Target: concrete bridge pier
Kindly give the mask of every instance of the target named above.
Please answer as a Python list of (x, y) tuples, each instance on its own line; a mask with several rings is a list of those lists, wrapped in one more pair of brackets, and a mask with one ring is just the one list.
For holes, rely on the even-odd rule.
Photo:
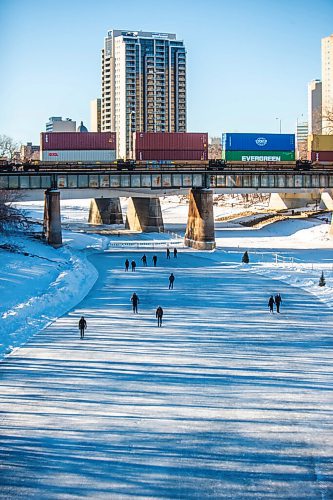
[(121, 207), (119, 198), (96, 198), (91, 200), (88, 222), (94, 224), (123, 224), (123, 219)]
[(159, 198), (151, 198), (131, 197), (129, 201), (125, 226), (127, 229), (145, 232), (164, 232), (164, 226)]
[(44, 214), (43, 229), (44, 237), (48, 244), (49, 244), (56, 248), (60, 247), (62, 244), (62, 232), (61, 227), (60, 204), (60, 191), (50, 189), (45, 191), (44, 204)]
[(320, 208), (330, 210), (331, 212), (331, 223), (329, 233), (329, 235), (332, 239), (333, 237), (333, 193), (332, 189), (327, 191), (323, 191), (321, 194), (321, 201)]
[(320, 208), (322, 209), (326, 209), (332, 211), (333, 211), (333, 191), (323, 191), (321, 194), (321, 199)]
[(185, 245), (191, 247), (201, 250), (211, 250), (216, 247), (214, 225), (213, 202), (213, 191), (210, 189), (190, 189), (188, 220), (185, 237)]
[(294, 193), (272, 193), (270, 197), (269, 209), (276, 210), (281, 210), (301, 208), (306, 206), (308, 204), (312, 204), (318, 202), (319, 207), (320, 195), (318, 190), (310, 192)]

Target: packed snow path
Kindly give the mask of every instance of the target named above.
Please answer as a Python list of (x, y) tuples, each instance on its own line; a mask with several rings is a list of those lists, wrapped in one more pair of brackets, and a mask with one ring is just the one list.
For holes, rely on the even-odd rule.
[[(85, 498), (125, 499), (130, 497), (180, 499), (333, 499), (332, 366), (333, 312), (314, 297), (299, 289), (241, 270), (233, 262), (218, 263), (203, 254), (182, 254), (168, 261), (159, 252), (157, 268), (151, 267), (151, 254), (147, 254), (150, 267), (139, 266), (135, 273), (122, 271), (125, 258), (140, 260), (141, 255), (103, 254), (94, 256), (93, 261), (101, 277), (83, 302), (1, 363), (0, 498), (50, 499)], [(279, 291), (283, 299), (281, 315), (267, 313), (268, 295)], [(80, 315), (87, 317), (88, 327), (85, 339), (80, 341), (77, 325)], [(134, 290), (140, 296), (139, 315), (132, 315), (130, 299)], [(165, 311), (163, 328), (157, 328), (154, 311), (159, 304)], [(172, 270), (176, 277), (174, 291), (168, 291), (168, 276)]]

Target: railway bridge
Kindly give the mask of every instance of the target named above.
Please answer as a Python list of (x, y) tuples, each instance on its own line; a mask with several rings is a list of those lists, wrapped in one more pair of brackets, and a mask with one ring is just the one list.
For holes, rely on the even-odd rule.
[(40, 168), (39, 172), (0, 172), (0, 190), (9, 190), (20, 191), (22, 200), (44, 200), (44, 231), (47, 242), (54, 246), (62, 245), (60, 209), (60, 198), (65, 199), (92, 198), (88, 222), (106, 224), (118, 224), (123, 222), (119, 199), (119, 196), (131, 197), (125, 225), (130, 229), (145, 231), (163, 231), (163, 222), (159, 199), (159, 195), (190, 194), (188, 219), (185, 237), (185, 244), (198, 249), (213, 249), (215, 245), (213, 206), (213, 193), (271, 193), (270, 207), (275, 209), (298, 208), (310, 202), (320, 201), (328, 209), (333, 211), (333, 171), (319, 165), (314, 169), (301, 171), (293, 169), (288, 165), (271, 166), (268, 171), (260, 163), (250, 167), (245, 165), (221, 170), (210, 170), (178, 166), (147, 170), (121, 171), (92, 167), (73, 169), (53, 170)]

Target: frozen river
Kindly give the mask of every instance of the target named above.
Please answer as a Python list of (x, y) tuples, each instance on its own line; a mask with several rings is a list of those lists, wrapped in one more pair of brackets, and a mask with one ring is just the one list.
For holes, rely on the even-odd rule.
[[(87, 297), (75, 308), (7, 357), (1, 365), (0, 498), (31, 498), (44, 499), (91, 498), (120, 499), (129, 498), (204, 499), (333, 499), (333, 481), (332, 310), (303, 290), (242, 270), (225, 254), (202, 254), (180, 253), (179, 258), (167, 261), (164, 254), (158, 253), (158, 268), (151, 267), (151, 254), (147, 253), (150, 266), (126, 274), (122, 267), (126, 258), (139, 260), (142, 254), (103, 253), (91, 257), (101, 276)], [(281, 292), (283, 301), (281, 314), (269, 315), (267, 305), (268, 296)], [(88, 327), (85, 340), (80, 340), (77, 325), (80, 315), (86, 316)], [(140, 296), (139, 315), (132, 315), (130, 297), (134, 291)], [(158, 330), (154, 312), (159, 304), (165, 312), (163, 328)], [(175, 290), (168, 291), (168, 275), (175, 273)]]

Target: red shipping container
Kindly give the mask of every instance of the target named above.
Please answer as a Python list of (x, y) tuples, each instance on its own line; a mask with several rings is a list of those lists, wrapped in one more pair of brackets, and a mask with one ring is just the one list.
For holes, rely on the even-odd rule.
[(142, 132), (136, 132), (134, 135), (134, 147), (137, 151), (150, 150), (170, 150), (174, 151), (179, 150), (196, 150), (194, 151), (208, 150), (208, 133), (184, 133)]
[(56, 150), (116, 150), (116, 133), (112, 132), (56, 132), (43, 132), (41, 135), (41, 151)]
[(208, 152), (204, 150), (198, 150), (200, 151), (192, 150), (136, 150), (136, 160), (139, 161), (187, 161), (203, 161), (207, 160), (208, 156)]
[(318, 151), (320, 152), (314, 151), (312, 151), (308, 153), (308, 159), (312, 160), (314, 162), (333, 162), (333, 151)]

